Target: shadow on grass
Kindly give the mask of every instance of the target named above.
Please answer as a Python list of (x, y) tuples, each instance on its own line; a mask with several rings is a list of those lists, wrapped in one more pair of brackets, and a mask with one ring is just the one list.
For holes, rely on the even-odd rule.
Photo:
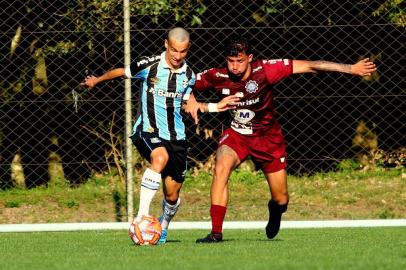
[(183, 241), (178, 240), (174, 239), (176, 240), (167, 240), (166, 243), (179, 243)]

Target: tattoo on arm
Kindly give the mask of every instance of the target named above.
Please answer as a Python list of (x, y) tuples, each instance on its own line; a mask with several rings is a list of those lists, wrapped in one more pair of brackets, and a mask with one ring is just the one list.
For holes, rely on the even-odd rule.
[(312, 69), (322, 71), (335, 71), (345, 73), (351, 73), (351, 65), (349, 64), (345, 64), (332, 62), (326, 61), (320, 60), (322, 61), (312, 61), (311, 66)]

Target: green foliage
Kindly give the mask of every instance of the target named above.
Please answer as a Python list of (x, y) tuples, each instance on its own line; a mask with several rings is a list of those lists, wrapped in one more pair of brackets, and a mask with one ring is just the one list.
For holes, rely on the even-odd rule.
[(69, 208), (75, 208), (79, 207), (79, 202), (75, 201), (77, 200), (72, 199), (70, 201), (69, 199), (66, 203), (66, 206)]
[(44, 54), (47, 55), (51, 55), (62, 56), (68, 54), (72, 52), (76, 49), (76, 45), (74, 42), (70, 41), (59, 41), (61, 42), (57, 42), (57, 44), (53, 46), (46, 46), (44, 49)]
[(22, 202), (19, 200), (13, 200), (9, 201), (6, 201), (5, 204), (5, 208), (17, 208), (21, 206)]
[(398, 25), (404, 27), (406, 26), (406, 14), (405, 9), (404, 0), (387, 0), (382, 4), (381, 4), (379, 8), (372, 13), (373, 16), (385, 16), (391, 22), (396, 25)]
[(395, 214), (390, 210), (385, 208), (384, 210), (380, 212), (378, 216), (379, 216), (380, 219), (391, 219), (396, 218)]
[(230, 181), (234, 182), (238, 182), (243, 183), (249, 185), (253, 185), (257, 183), (259, 182), (257, 181), (264, 181), (265, 179), (265, 177), (262, 172), (256, 173), (254, 173), (248, 170), (236, 168), (232, 173), (230, 177)]
[(390, 181), (395, 178), (400, 178), (405, 171), (404, 168), (398, 169), (394, 168), (390, 169), (380, 169), (378, 168), (374, 170), (360, 170), (360, 164), (350, 159), (346, 159), (337, 164), (337, 171), (321, 172), (312, 175), (304, 176), (289, 176), (289, 181), (293, 179), (299, 181), (307, 181), (311, 182), (316, 181), (330, 181), (337, 182), (351, 180), (357, 180), (361, 181), (371, 179), (379, 179), (383, 181)]
[(22, 90), (23, 86), (29, 82), (28, 77), (28, 67), (26, 66), (22, 66), (19, 71), (18, 76), (14, 81), (6, 81), (1, 79), (3, 78), (0, 78), (0, 99), (1, 103), (6, 104), (14, 95)]
[(336, 167), (337, 169), (342, 172), (351, 172), (360, 168), (360, 164), (354, 160), (352, 159), (345, 159), (341, 161), (336, 165)]
[(279, 13), (282, 13), (289, 8), (294, 8), (305, 9), (307, 5), (306, 1), (304, 0), (292, 0), (288, 1), (278, 0), (266, 0), (264, 4), (260, 6), (259, 10), (258, 11), (254, 11), (251, 16), (256, 22), (257, 23), (267, 24), (268, 23), (267, 18), (267, 16)]
[[(101, 30), (111, 30), (111, 27), (122, 28), (123, 0), (94, 0), (90, 1), (82, 0), (77, 0), (70, 4), (64, 16), (64, 18), (75, 24), (76, 31), (82, 32), (94, 29)], [(160, 18), (171, 16), (177, 21), (181, 21), (186, 19), (188, 15), (192, 15), (191, 25), (201, 23), (199, 18), (206, 10), (202, 0), (188, 0), (184, 1), (174, 0), (163, 0), (159, 1), (143, 0), (130, 1), (130, 12), (131, 16), (148, 16), (153, 23), (158, 23)]]
[[(404, 218), (406, 211), (406, 198), (404, 194), (406, 187), (404, 179), (405, 169), (390, 169), (377, 171), (343, 171), (322, 173), (300, 177), (289, 175), (288, 180), (291, 203), (284, 219), (291, 220), (314, 219), (343, 219), (392, 218)], [(17, 188), (0, 191), (0, 209), (9, 209), (6, 211), (0, 211), (0, 223), (67, 222), (124, 221), (125, 217), (126, 196), (125, 187), (120, 185), (117, 177), (106, 174), (95, 174), (89, 181), (74, 188), (57, 186), (42, 186), (31, 189), (21, 189)], [(229, 184), (230, 192), (230, 202), (227, 216), (227, 220), (263, 220), (267, 201), (270, 196), (265, 177), (261, 174), (250, 174), (243, 170), (237, 170), (231, 177)], [(210, 220), (208, 213), (210, 198), (210, 188), (213, 175), (209, 172), (205, 171), (195, 176), (188, 173), (181, 192), (182, 206), (176, 217), (176, 221), (195, 220)], [(162, 190), (159, 190), (151, 206), (151, 213), (157, 215), (161, 213)], [(139, 183), (134, 183), (134, 210), (138, 209), (139, 195)]]

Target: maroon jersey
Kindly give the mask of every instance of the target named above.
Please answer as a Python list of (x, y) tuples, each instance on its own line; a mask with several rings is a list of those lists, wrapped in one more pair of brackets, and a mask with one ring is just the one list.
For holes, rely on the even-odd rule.
[(266, 131), (277, 134), (281, 134), (281, 128), (274, 115), (273, 98), (273, 84), (274, 84), (292, 74), (293, 69), (291, 60), (285, 59), (260, 60), (252, 61), (251, 66), (252, 70), (250, 75), (245, 81), (231, 81), (226, 68), (213, 68), (198, 74), (194, 89), (198, 91), (209, 89), (214, 89), (216, 92), (226, 96), (235, 94), (241, 98), (236, 109), (232, 111), (233, 120), (230, 127), (241, 134), (248, 135), (259, 135)]

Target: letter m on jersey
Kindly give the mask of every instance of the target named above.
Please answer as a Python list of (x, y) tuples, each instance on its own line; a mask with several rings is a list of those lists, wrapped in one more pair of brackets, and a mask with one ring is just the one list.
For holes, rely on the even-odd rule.
[(239, 114), (239, 118), (244, 119), (250, 118), (250, 113), (246, 111), (244, 112), (245, 111), (240, 111)]

